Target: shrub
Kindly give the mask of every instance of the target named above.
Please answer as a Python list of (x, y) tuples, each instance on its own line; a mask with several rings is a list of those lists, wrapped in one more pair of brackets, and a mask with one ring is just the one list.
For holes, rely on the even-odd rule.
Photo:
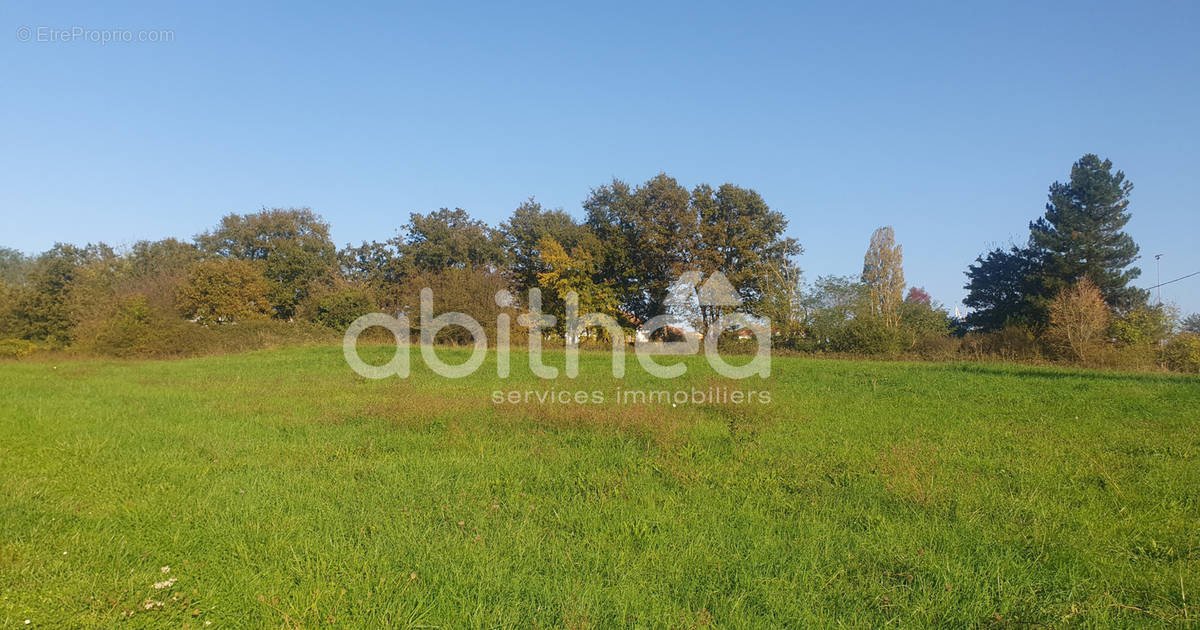
[(152, 326), (150, 309), (144, 296), (136, 296), (119, 300), (110, 316), (102, 322), (91, 343), (92, 347), (99, 352), (116, 356), (135, 356), (153, 349), (159, 344)]
[[(524, 337), (523, 327), (515, 325), (520, 312), (514, 303), (502, 307), (496, 304), (496, 293), (509, 287), (507, 280), (497, 272), (481, 268), (451, 268), (438, 272), (411, 276), (381, 297), (380, 304), (389, 312), (400, 312), (408, 316), (414, 336), (420, 333), (420, 293), (422, 288), (431, 288), (433, 295), (433, 314), (460, 312), (473, 317), (483, 328), (490, 344), (496, 339), (496, 318), (502, 312), (509, 314), (513, 323), (512, 338), (514, 342)], [(437, 333), (435, 342), (465, 345), (473, 344), (471, 335), (460, 326), (448, 326)]]
[[(213, 354), (229, 352), (244, 352), (254, 350), (318, 343), (331, 343), (340, 340), (340, 336), (333, 333), (326, 327), (314, 323), (298, 321), (293, 322), (269, 319), (256, 319), (210, 328), (206, 346), (200, 350), (206, 354)], [(184, 321), (185, 326), (192, 328), (204, 328)]]
[(1092, 281), (1085, 277), (1074, 285), (1059, 292), (1050, 304), (1050, 324), (1047, 337), (1062, 353), (1084, 363), (1098, 353), (1103, 343), (1104, 334), (1109, 326), (1110, 314), (1100, 290)]
[(85, 353), (124, 358), (145, 358), (190, 356), (201, 353), (201, 349), (210, 345), (206, 328), (181, 319), (174, 313), (162, 307), (156, 308), (150, 299), (140, 294), (115, 296), (109, 304), (99, 307), (80, 322), (72, 332), (75, 342), (71, 349)]
[(1169, 369), (1184, 372), (1195, 373), (1200, 372), (1200, 335), (1192, 334), (1179, 334), (1170, 340), (1164, 349), (1164, 357), (1166, 365)]
[(347, 288), (330, 292), (316, 298), (311, 306), (310, 318), (315, 322), (336, 330), (344, 331), (355, 320), (359, 317), (377, 310), (374, 300), (366, 291), (358, 288)]
[(1114, 319), (1110, 327), (1109, 335), (1117, 344), (1125, 346), (1156, 346), (1167, 338), (1171, 330), (1171, 318), (1167, 310), (1162, 307), (1153, 308), (1143, 307), (1133, 310), (1121, 317)]
[(180, 312), (183, 316), (201, 323), (223, 323), (264, 318), (270, 313), (269, 286), (258, 265), (248, 261), (233, 259), (213, 259), (199, 262), (190, 268), (186, 280), (176, 293), (176, 302)]
[(219, 326), (208, 326), (184, 320), (151, 309), (148, 316), (143, 316), (136, 305), (125, 304), (104, 320), (91, 339), (78, 345), (76, 349), (100, 355), (127, 358), (177, 358), (249, 351), (316, 343), (334, 343), (338, 337), (327, 328), (311, 322), (291, 322), (264, 318), (224, 324)]
[(19, 335), (16, 317), (16, 308), (21, 295), (20, 288), (6, 283), (0, 279), (0, 338)]
[(0, 340), (0, 358), (5, 358), (18, 359), (29, 355), (38, 350), (38, 346), (31, 341), (20, 339), (9, 338)]
[(1034, 330), (1026, 326), (1012, 325), (996, 331), (986, 333), (976, 332), (966, 333), (961, 342), (960, 351), (976, 359), (993, 358), (1005, 360), (1032, 361), (1040, 359), (1042, 355), (1038, 338)]
[(827, 347), (830, 351), (860, 354), (897, 354), (904, 346), (904, 331), (887, 326), (884, 316), (860, 314), (829, 331)]
[(901, 339), (907, 344), (907, 349), (914, 351), (924, 357), (929, 353), (944, 356), (945, 350), (952, 345), (956, 352), (958, 344), (957, 338), (950, 342), (951, 321), (946, 311), (918, 295), (912, 300), (907, 300), (899, 306)]
[(961, 340), (956, 337), (948, 335), (931, 335), (918, 338), (913, 347), (913, 351), (924, 360), (945, 361), (954, 359), (959, 352)]
[(1157, 345), (1127, 345), (1112, 344), (1102, 346), (1097, 354), (1095, 363), (1106, 367), (1128, 370), (1154, 370), (1162, 367), (1162, 348)]

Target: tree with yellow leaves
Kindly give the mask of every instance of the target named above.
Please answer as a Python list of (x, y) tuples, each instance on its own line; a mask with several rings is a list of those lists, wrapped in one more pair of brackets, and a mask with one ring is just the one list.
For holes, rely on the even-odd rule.
[(1048, 332), (1049, 339), (1062, 350), (1068, 353), (1081, 362), (1085, 362), (1094, 356), (1100, 347), (1110, 321), (1110, 313), (1101, 291), (1095, 283), (1086, 276), (1078, 282), (1060, 291), (1049, 305), (1050, 325)]
[(591, 312), (616, 315), (617, 303), (614, 291), (610, 286), (595, 281), (596, 263), (587, 250), (577, 247), (568, 254), (559, 242), (551, 238), (542, 238), (538, 245), (542, 263), (546, 271), (537, 274), (539, 285), (544, 294), (544, 312), (553, 315), (558, 319), (556, 327), (561, 333), (565, 324), (565, 304), (567, 295), (572, 292), (577, 293), (580, 316)]
[(888, 225), (874, 230), (869, 247), (864, 258), (862, 280), (869, 292), (869, 304), (871, 312), (882, 317), (888, 327), (893, 328), (899, 324), (898, 308), (902, 301), (905, 284), (903, 269), (903, 261), (902, 246), (896, 244), (893, 228)]

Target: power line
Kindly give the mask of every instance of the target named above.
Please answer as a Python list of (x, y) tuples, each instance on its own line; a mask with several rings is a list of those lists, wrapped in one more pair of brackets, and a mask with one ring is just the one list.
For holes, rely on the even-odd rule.
[(1162, 283), (1149, 287), (1148, 286), (1148, 290), (1153, 289), (1185, 279), (1198, 275), (1200, 275), (1200, 271), (1198, 271)]

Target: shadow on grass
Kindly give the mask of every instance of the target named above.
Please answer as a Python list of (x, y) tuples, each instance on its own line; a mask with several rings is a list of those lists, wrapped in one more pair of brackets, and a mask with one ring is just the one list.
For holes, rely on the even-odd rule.
[(1076, 379), (1168, 383), (1196, 383), (1200, 381), (1195, 375), (1171, 373), (1148, 373), (1111, 371), (1096, 369), (1061, 367), (1047, 367), (1006, 364), (968, 363), (938, 364), (937, 369), (955, 372), (1060, 380), (1065, 379)]

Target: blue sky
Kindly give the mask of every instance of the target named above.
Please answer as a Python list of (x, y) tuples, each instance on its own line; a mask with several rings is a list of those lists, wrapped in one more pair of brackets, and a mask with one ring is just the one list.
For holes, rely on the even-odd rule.
[[(579, 215), (588, 190), (615, 177), (637, 184), (664, 170), (685, 185), (731, 182), (756, 189), (791, 221), (789, 232), (807, 249), (800, 261), (808, 276), (858, 273), (872, 229), (891, 224), (904, 247), (906, 278), (950, 306), (962, 299), (963, 270), (986, 248), (1026, 239), (1027, 223), (1042, 212), (1049, 183), (1067, 178), (1071, 163), (1089, 151), (1111, 159), (1135, 183), (1129, 231), (1143, 248), (1141, 287), (1155, 283), (1154, 253), (1162, 253), (1162, 280), (1200, 270), (1200, 221), (1194, 189), (1200, 178), (1200, 56), (1198, 3), (892, 3), (766, 4), (462, 3), (380, 4), (117, 3), (6, 2), (0, 44), (0, 131), (0, 244), (35, 253), (58, 241), (123, 243), (203, 232), (225, 214), (267, 207), (310, 206), (329, 220), (338, 244), (391, 237), (412, 212), (458, 206), (495, 225), (528, 196)], [(171, 29), (170, 43), (20, 42), (22, 28)], [(1162, 296), (1187, 312), (1200, 311), (1200, 276), (1164, 287)]]

